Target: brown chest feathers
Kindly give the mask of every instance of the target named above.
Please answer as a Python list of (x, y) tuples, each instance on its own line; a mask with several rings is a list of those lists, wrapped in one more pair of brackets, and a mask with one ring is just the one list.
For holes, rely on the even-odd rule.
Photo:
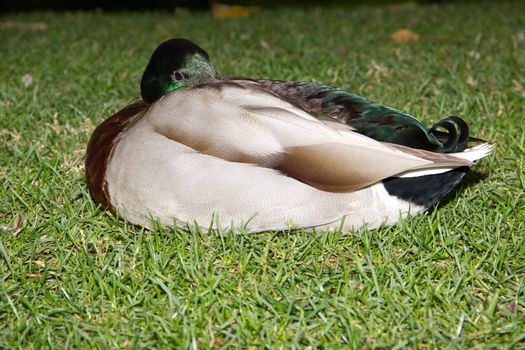
[(106, 177), (106, 171), (119, 135), (124, 130), (135, 120), (134, 116), (147, 108), (148, 104), (140, 100), (129, 105), (106, 120), (96, 128), (91, 137), (87, 149), (85, 163), (87, 182), (90, 193), (93, 199), (107, 210), (114, 214), (115, 210), (111, 203), (107, 186)]

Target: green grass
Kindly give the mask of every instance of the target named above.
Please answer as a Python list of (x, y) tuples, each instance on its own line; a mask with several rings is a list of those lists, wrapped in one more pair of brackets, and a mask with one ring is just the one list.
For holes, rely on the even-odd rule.
[[(180, 11), (161, 13), (38, 13), (0, 16), (0, 21), (46, 22), (46, 31), (0, 28), (0, 225), (4, 226), (0, 232), (0, 348), (186, 348), (304, 348), (525, 348), (525, 3), (454, 3), (437, 6), (360, 7), (351, 9), (267, 9), (245, 20), (216, 20), (207, 13)], [(467, 182), (449, 201), (427, 215), (420, 215), (388, 228), (346, 234), (268, 233), (249, 235), (217, 234), (206, 229), (184, 232), (164, 230), (146, 231), (109, 216), (94, 204), (87, 191), (83, 171), (84, 148), (96, 124), (139, 96), (139, 79), (155, 45), (172, 36), (190, 38), (208, 50), (219, 71), (227, 75), (320, 81), (348, 89), (416, 115), (429, 124), (448, 114), (461, 115), (471, 126), (472, 134), (498, 143), (496, 154), (479, 162)], [(422, 36), (419, 42), (395, 43), (389, 34), (405, 26)], [(28, 73), (34, 78), (31, 86), (25, 87), (21, 78)]]

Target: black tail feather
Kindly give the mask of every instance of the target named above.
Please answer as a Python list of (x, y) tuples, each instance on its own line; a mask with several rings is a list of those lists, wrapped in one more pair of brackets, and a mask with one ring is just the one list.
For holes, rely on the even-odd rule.
[(401, 199), (409, 202), (429, 208), (453, 190), (461, 181), (468, 171), (470, 167), (459, 167), (444, 173), (414, 177), (393, 177), (383, 180), (383, 184), (388, 193)]

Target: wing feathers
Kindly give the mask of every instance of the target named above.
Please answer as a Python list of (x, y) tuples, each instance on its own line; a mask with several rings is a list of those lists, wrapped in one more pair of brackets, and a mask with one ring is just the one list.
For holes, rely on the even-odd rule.
[(472, 166), (472, 162), (468, 158), (464, 158), (458, 157), (458, 154), (437, 153), (420, 149), (416, 149), (401, 145), (393, 144), (389, 144), (389, 146), (402, 152), (408, 155), (411, 155), (431, 162), (437, 166), (433, 167), (441, 167), (450, 166), (454, 167), (465, 166)]
[(335, 192), (350, 192), (369, 185), (403, 171), (408, 167), (421, 165), (420, 162), (408, 159), (401, 162), (389, 154), (366, 148), (359, 148), (343, 144), (327, 143), (324, 144), (287, 148), (278, 168), (288, 175), (321, 190)]
[[(287, 175), (321, 190), (336, 192), (349, 192), (365, 187), (389, 177), (427, 169), (441, 169), (472, 165), (471, 157), (462, 157), (458, 154), (439, 154), (398, 145), (379, 142), (355, 132), (350, 128), (334, 121), (326, 122), (313, 117), (301, 109), (266, 91), (253, 82), (242, 84), (220, 84), (216, 81), (211, 88), (206, 88), (206, 84), (193, 88), (182, 88), (162, 97), (148, 113), (154, 130), (175, 141), (186, 145), (202, 153), (234, 162), (247, 163), (265, 167), (278, 169)], [(476, 154), (486, 152), (480, 149)]]
[(389, 177), (408, 172), (422, 169), (447, 168), (453, 168), (472, 164), (468, 161), (453, 157), (441, 157), (430, 160), (432, 154), (424, 154), (425, 158), (404, 157), (396, 152), (388, 152), (376, 149), (336, 143), (325, 143), (323, 144), (286, 148), (278, 169), (290, 176), (319, 189), (332, 192), (350, 192), (365, 187)]

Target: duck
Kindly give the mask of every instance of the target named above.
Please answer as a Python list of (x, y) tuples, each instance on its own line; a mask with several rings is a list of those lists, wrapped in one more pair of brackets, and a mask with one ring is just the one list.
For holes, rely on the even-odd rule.
[(376, 229), (428, 210), (458, 186), (475, 162), (493, 152), (494, 145), (469, 136), (469, 128), (464, 120), (456, 116), (447, 116), (428, 128), (414, 117), (399, 110), (381, 105), (359, 95), (334, 87), (317, 83), (219, 76), (207, 52), (189, 39), (174, 38), (161, 43), (154, 51), (145, 69), (140, 83), (141, 99), (133, 102), (104, 121), (95, 128), (87, 147), (85, 165), (87, 183), (92, 199), (110, 213), (136, 225), (151, 229), (158, 226), (186, 229), (196, 226), (251, 233), (297, 229), (312, 230), (341, 230), (346, 233), (361, 228)]

